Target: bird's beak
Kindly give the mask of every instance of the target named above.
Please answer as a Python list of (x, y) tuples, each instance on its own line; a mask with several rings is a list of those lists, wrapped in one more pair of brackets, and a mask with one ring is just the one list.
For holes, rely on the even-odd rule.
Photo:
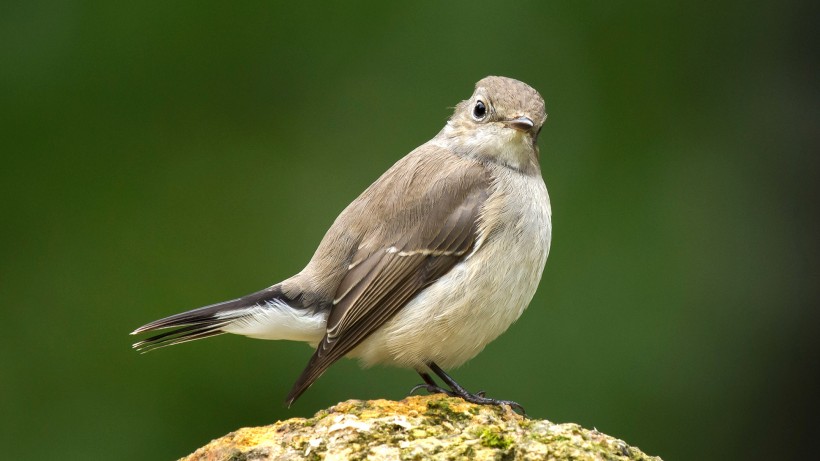
[(519, 117), (509, 120), (506, 123), (511, 127), (520, 131), (527, 132), (531, 130), (534, 126), (534, 122), (530, 118), (523, 116), (519, 116)]

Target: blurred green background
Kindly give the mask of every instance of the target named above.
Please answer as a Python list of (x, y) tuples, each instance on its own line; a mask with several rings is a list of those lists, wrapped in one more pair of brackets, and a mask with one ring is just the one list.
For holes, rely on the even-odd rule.
[(523, 318), (475, 359), (452, 374), (469, 388), (520, 401), (533, 417), (592, 426), (667, 459), (788, 459), (817, 441), (816, 406), (818, 266), (817, 212), (818, 114), (816, 3), (764, 2), (415, 2), (284, 3), (11, 1), (0, 6), (1, 232), (0, 430), (4, 459), (172, 459), (234, 429), (304, 415), (348, 398), (401, 398), (419, 379), (412, 371), (381, 368), (362, 371), (352, 360), (336, 364), (288, 411), (281, 402), (312, 352), (303, 344), (221, 337), (140, 356), (131, 350), (130, 330), (153, 319), (264, 288), (300, 270), (339, 211), (396, 160), (437, 133), (457, 102), (470, 96), (475, 81), (490, 74), (519, 78), (541, 91), (551, 117), (541, 134), (542, 167), (553, 201), (554, 243), (538, 294)]

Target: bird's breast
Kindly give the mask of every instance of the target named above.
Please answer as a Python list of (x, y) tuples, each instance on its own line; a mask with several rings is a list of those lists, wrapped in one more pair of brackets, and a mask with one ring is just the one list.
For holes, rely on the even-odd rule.
[(473, 252), (441, 278), (421, 292), (381, 328), (366, 339), (348, 355), (359, 358), (365, 366), (380, 363), (420, 369), (431, 360), (444, 368), (458, 366), (475, 356), (490, 342), (506, 330), (523, 312), (531, 301), (540, 280), (550, 247), (551, 231), (551, 209), (546, 187), (540, 176), (527, 176), (499, 166), (489, 196), (482, 211), (478, 238)]

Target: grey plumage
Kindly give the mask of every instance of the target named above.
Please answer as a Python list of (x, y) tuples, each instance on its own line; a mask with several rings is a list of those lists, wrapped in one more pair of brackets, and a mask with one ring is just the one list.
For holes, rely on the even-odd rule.
[(344, 356), (359, 357), (365, 364), (384, 363), (415, 368), (427, 381), (426, 366), (437, 363), (455, 367), (476, 354), (518, 317), (533, 296), (549, 250), (551, 219), (549, 200), (540, 172), (536, 140), (546, 116), (543, 101), (537, 92), (522, 82), (502, 77), (488, 77), (478, 82), (474, 96), (458, 105), (452, 118), (437, 136), (401, 159), (348, 206), (334, 222), (304, 270), (279, 284), (248, 296), (171, 316), (140, 327), (134, 333), (176, 328), (133, 345), (143, 351), (227, 332), (263, 338), (305, 340), (317, 349), (286, 399), (290, 405), (334, 362)]

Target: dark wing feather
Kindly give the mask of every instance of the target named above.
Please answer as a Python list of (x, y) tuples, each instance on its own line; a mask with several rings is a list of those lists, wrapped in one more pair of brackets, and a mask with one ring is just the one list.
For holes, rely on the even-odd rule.
[(482, 173), (471, 183), (461, 183), (460, 193), (437, 196), (438, 201), (429, 213), (419, 219), (415, 226), (405, 230), (398, 242), (382, 242), (377, 248), (367, 247), (359, 248), (352, 258), (353, 262), (338, 287), (327, 325), (327, 333), (285, 401), (290, 405), (334, 362), (348, 353), (393, 316), (417, 294), (449, 271), (471, 251), (477, 239), (480, 212), (488, 193), (488, 180)]

